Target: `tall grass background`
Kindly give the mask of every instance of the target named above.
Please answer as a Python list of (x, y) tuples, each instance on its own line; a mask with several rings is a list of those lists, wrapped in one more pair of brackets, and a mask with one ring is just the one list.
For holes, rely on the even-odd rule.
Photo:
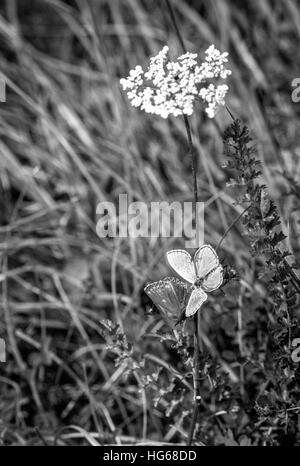
[[(162, 119), (144, 114), (131, 107), (120, 89), (119, 79), (137, 64), (144, 65), (167, 43), (174, 58), (181, 53), (164, 1), (114, 0), (84, 1), (34, 0), (2, 0), (0, 7), (0, 70), (7, 86), (6, 103), (0, 103), (0, 244), (1, 266), (0, 336), (7, 341), (7, 362), (0, 367), (0, 441), (4, 444), (32, 444), (185, 443), (189, 424), (188, 397), (183, 401), (161, 397), (157, 404), (146, 377), (161, 368), (156, 391), (164, 390), (169, 382), (188, 374), (189, 368), (183, 367), (177, 354), (167, 342), (153, 336), (163, 328), (162, 321), (155, 315), (147, 315), (150, 305), (143, 292), (145, 284), (170, 274), (163, 255), (169, 248), (184, 246), (180, 239), (99, 238), (96, 233), (96, 206), (101, 201), (118, 202), (118, 194), (127, 193), (129, 201), (191, 201), (193, 196), (189, 160), (183, 120), (179, 118)], [(297, 0), (207, 1), (173, 1), (182, 36), (189, 51), (201, 54), (212, 43), (229, 54), (232, 72), (227, 102), (232, 112), (249, 126), (262, 164), (263, 180), (279, 209), (288, 247), (299, 251), (295, 202), (288, 194), (291, 186), (287, 179), (299, 180), (300, 170), (299, 104), (293, 103), (291, 81), (299, 75), (300, 8)], [(202, 314), (209, 344), (215, 349), (216, 364), (225, 365), (231, 377), (229, 384), (238, 385), (241, 398), (254, 405), (261, 380), (250, 374), (245, 396), (233, 352), (226, 353), (226, 338), (236, 343), (234, 332), (220, 340), (225, 319), (234, 329), (259, 301), (262, 314), (269, 293), (258, 280), (241, 223), (237, 222), (223, 241), (220, 256), (242, 276), (246, 296), (240, 296), (240, 307), (224, 310), (222, 299), (212, 300)], [(232, 120), (224, 108), (213, 121), (198, 106), (191, 121), (198, 158), (197, 174), (200, 200), (205, 202), (205, 242), (216, 246), (227, 229), (242, 212), (236, 201), (234, 190), (226, 185), (222, 135)], [(247, 442), (261, 443), (264, 433), (249, 416), (239, 419), (214, 412), (215, 428), (206, 414), (196, 444), (235, 443), (247, 424)]]

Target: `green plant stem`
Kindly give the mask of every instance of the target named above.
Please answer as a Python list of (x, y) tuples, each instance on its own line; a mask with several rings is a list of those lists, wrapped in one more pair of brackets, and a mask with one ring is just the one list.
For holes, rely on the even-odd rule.
[(167, 7), (169, 11), (172, 22), (177, 36), (180, 44), (184, 53), (186, 53), (186, 50), (183, 38), (181, 35), (177, 22), (175, 14), (172, 6), (170, 0), (166, 0)]
[[(201, 401), (200, 386), (200, 337), (199, 333), (200, 321), (200, 314), (198, 311), (194, 317), (194, 324), (195, 328), (194, 337), (194, 406), (191, 424), (187, 441), (187, 445), (191, 445), (193, 440), (193, 436), (198, 415), (199, 407), (199, 402)], [(197, 210), (198, 200), (197, 175), (196, 164), (196, 156), (192, 140), (191, 128), (187, 117), (184, 114), (184, 119), (187, 135), (189, 146), (189, 151), (191, 159), (192, 172), (193, 180), (194, 202), (194, 212), (196, 224), (196, 244), (198, 245), (199, 234)]]
[(217, 246), (216, 251), (218, 254), (218, 251), (223, 241), (228, 234), (231, 230), (244, 215), (252, 206), (252, 204), (248, 205), (250, 206), (247, 206), (229, 226), (224, 233)]
[[(195, 328), (194, 337), (194, 405), (192, 419), (191, 423), (188, 437), (187, 441), (187, 445), (191, 445), (193, 440), (193, 436), (198, 415), (200, 400), (201, 402), (200, 385), (200, 337), (199, 333), (200, 321), (200, 314), (198, 311), (194, 317), (194, 324)], [(193, 144), (191, 130), (188, 119), (184, 114), (184, 119), (187, 135), (189, 146), (189, 151), (191, 159), (192, 172), (193, 180), (194, 202), (194, 210), (196, 225), (196, 244), (198, 245), (199, 234), (197, 210), (198, 196), (197, 178), (196, 161), (196, 156)]]
[[(198, 415), (201, 398), (200, 389), (200, 337), (199, 333), (200, 323), (200, 314), (198, 311), (194, 318), (195, 331), (194, 334), (194, 405), (192, 418), (187, 441), (187, 445), (191, 445), (193, 441), (193, 438)], [(196, 226), (196, 244), (199, 245), (199, 234), (197, 209), (198, 201), (197, 173), (196, 154), (194, 148), (191, 129), (187, 115), (183, 115), (189, 148), (189, 153), (191, 160), (191, 164), (193, 181), (194, 203), (194, 211)], [(174, 28), (183, 52), (186, 53), (186, 48), (177, 23), (175, 14), (172, 6), (170, 0), (166, 0), (166, 2)]]
[(191, 425), (188, 436), (187, 443), (186, 441), (187, 446), (191, 446), (193, 441), (193, 436), (197, 419), (198, 415), (198, 411), (199, 411), (198, 407), (198, 403), (195, 403), (191, 424)]
[[(197, 209), (198, 197), (197, 176), (197, 169), (196, 156), (193, 144), (191, 130), (190, 126), (189, 121), (186, 115), (183, 115), (184, 119), (187, 136), (188, 140), (189, 148), (189, 153), (191, 160), (191, 165), (193, 181), (194, 203), (194, 208), (195, 218), (197, 222)], [(196, 231), (198, 234), (198, 231), (196, 227)]]

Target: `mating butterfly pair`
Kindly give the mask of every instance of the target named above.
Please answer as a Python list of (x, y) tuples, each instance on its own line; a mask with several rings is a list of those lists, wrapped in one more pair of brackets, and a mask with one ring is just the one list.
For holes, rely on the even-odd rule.
[(162, 280), (147, 285), (144, 290), (154, 303), (161, 313), (162, 317), (173, 327), (184, 316), (189, 317), (195, 314), (200, 308), (207, 298), (207, 292), (211, 292), (219, 288), (223, 281), (223, 269), (220, 264), (216, 251), (209, 245), (204, 245), (196, 251), (193, 259), (187, 251), (181, 250), (174, 250), (167, 253), (168, 262), (175, 272), (183, 278), (185, 282), (174, 277), (168, 277)]

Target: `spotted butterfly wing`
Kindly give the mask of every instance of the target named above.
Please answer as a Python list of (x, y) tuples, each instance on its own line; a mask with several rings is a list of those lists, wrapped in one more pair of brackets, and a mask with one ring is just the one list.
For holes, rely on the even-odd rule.
[(223, 269), (219, 262), (218, 256), (215, 250), (209, 245), (204, 245), (199, 248), (195, 254), (194, 259), (195, 266), (197, 271), (197, 276), (203, 280), (202, 285), (203, 290), (207, 292), (211, 292), (219, 288), (223, 281)]
[(223, 281), (223, 267), (220, 265), (214, 269), (204, 278), (202, 286), (203, 290), (207, 292), (211, 292), (217, 289), (222, 285)]
[(190, 255), (187, 251), (183, 250), (173, 250), (167, 252), (167, 259), (170, 265), (177, 274), (181, 277), (188, 282), (192, 284), (196, 281), (196, 272), (194, 264), (192, 259)]
[(144, 291), (148, 295), (159, 311), (161, 316), (168, 326), (173, 329), (178, 322), (183, 318), (185, 311), (192, 289), (191, 285), (175, 277), (168, 277), (164, 279), (150, 284), (145, 287)]
[(185, 313), (186, 317), (190, 317), (194, 315), (200, 308), (202, 305), (207, 299), (207, 294), (200, 288), (194, 288), (189, 299)]
[(194, 257), (194, 261), (197, 272), (197, 276), (200, 278), (204, 278), (216, 268), (219, 266), (219, 260), (217, 254), (213, 248), (209, 245), (202, 245), (196, 252)]

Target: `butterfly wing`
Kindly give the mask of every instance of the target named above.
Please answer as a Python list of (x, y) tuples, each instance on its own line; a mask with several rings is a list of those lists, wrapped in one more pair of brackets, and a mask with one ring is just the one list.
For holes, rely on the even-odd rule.
[(211, 272), (219, 266), (219, 260), (217, 254), (213, 248), (209, 245), (202, 245), (196, 252), (194, 257), (194, 261), (197, 272), (197, 276), (200, 278), (204, 278), (207, 274)]
[(159, 311), (161, 316), (167, 324), (173, 329), (180, 318), (182, 313), (185, 309), (191, 292), (191, 287), (190, 285), (175, 277), (168, 277), (164, 279), (150, 284), (145, 287), (144, 291), (148, 295)]
[(170, 265), (178, 275), (180, 275), (182, 278), (190, 283), (194, 283), (196, 279), (196, 276), (194, 264), (190, 255), (187, 251), (183, 250), (173, 250), (167, 252), (167, 259)]
[(207, 275), (203, 280), (202, 287), (204, 291), (209, 292), (213, 291), (219, 288), (221, 285), (223, 281), (223, 267), (220, 265), (214, 269), (209, 273)]
[(189, 299), (185, 314), (186, 314), (186, 317), (190, 317), (196, 313), (200, 308), (207, 298), (207, 294), (200, 288), (194, 288)]

